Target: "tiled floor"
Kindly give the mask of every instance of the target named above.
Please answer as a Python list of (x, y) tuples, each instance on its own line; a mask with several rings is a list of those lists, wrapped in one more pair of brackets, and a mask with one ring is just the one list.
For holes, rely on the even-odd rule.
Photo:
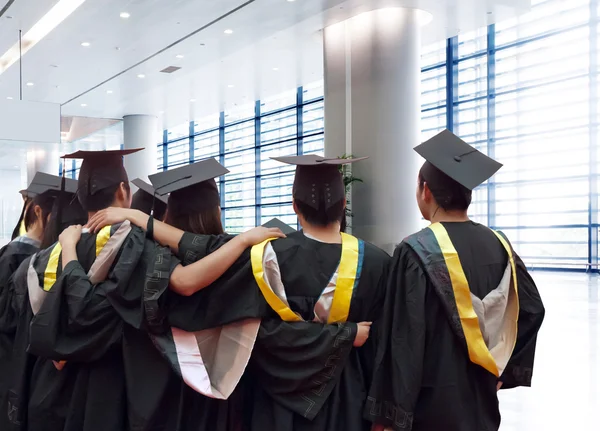
[(500, 392), (500, 403), (503, 419), (501, 431), (600, 431), (600, 277), (574, 273), (534, 272), (534, 277), (546, 308), (546, 317), (539, 336), (532, 388), (508, 390)]

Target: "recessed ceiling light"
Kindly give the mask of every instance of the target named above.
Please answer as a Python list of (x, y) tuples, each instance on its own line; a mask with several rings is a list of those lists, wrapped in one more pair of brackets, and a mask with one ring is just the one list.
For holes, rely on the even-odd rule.
[(279, 68), (277, 67), (275, 67), (271, 70), (275, 71), (279, 71)]
[(114, 92), (111, 90), (107, 90), (107, 94), (111, 94)]
[(192, 99), (194, 98), (190, 99), (190, 102), (194, 103), (195, 101), (196, 103), (196, 99)]
[(87, 104), (83, 103), (82, 102), (81, 107), (87, 107)]
[(13, 100), (13, 97), (9, 96), (7, 96), (8, 101), (9, 100)]
[(88, 42), (82, 42), (81, 45), (83, 47), (89, 47), (91, 44)]
[(176, 58), (180, 59), (184, 58), (184, 55), (180, 54), (179, 54), (175, 56), (177, 57)]
[[(0, 73), (2, 73), (17, 61), (23, 55), (24, 55), (79, 7), (86, 0), (60, 0), (22, 36), (22, 43), (17, 42), (0, 57)], [(20, 52), (20, 46), (22, 46), (22, 52)]]
[(137, 77), (141, 79), (145, 78), (145, 75), (143, 74), (138, 74)]
[(286, 0), (289, 2), (293, 2), (296, 0)]
[(229, 83), (228, 88), (232, 88), (235, 86), (231, 84), (230, 85)]
[(121, 18), (126, 19), (130, 17), (130, 13), (126, 12), (121, 12), (120, 15)]
[(34, 84), (33, 82), (32, 82), (27, 82), (26, 85), (30, 87), (35, 85)]
[(223, 32), (226, 34), (233, 34), (233, 30), (231, 29), (227, 29)]

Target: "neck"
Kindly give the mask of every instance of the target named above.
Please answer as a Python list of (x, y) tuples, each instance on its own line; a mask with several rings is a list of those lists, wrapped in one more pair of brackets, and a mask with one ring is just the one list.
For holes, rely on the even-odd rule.
[(439, 208), (430, 219), (430, 223), (447, 222), (463, 222), (470, 221), (466, 211), (458, 210), (453, 210), (447, 211)]
[(340, 223), (333, 223), (325, 227), (319, 226), (313, 226), (306, 223), (302, 224), (302, 228), (305, 233), (318, 240), (327, 243), (341, 243), (340, 227)]
[(39, 223), (35, 223), (28, 231), (27, 229), (26, 235), (28, 238), (41, 242), (43, 238), (43, 232), (44, 234), (43, 226)]

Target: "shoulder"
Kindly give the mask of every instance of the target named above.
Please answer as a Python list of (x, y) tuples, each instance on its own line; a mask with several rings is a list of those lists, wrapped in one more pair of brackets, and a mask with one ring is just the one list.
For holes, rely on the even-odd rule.
[(387, 252), (371, 243), (363, 240), (364, 246), (364, 253), (366, 259), (373, 259), (384, 263), (388, 263), (391, 257)]

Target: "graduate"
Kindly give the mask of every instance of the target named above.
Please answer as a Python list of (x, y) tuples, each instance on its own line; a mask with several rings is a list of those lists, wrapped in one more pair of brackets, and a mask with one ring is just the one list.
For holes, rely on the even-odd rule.
[[(108, 226), (96, 233), (82, 232), (81, 226), (71, 226), (60, 235), (59, 242), (33, 257), (18, 282), (20, 290), (25, 284), (32, 310), (28, 351), (39, 358), (34, 367), (27, 414), (27, 428), (41, 431), (68, 430), (78, 431), (144, 429), (148, 418), (136, 415), (142, 412), (127, 408), (125, 364), (132, 361), (128, 355), (135, 351), (126, 343), (138, 334), (130, 332), (131, 339), (125, 340), (125, 331), (130, 327), (140, 329), (146, 326), (146, 313), (152, 314), (151, 308), (143, 306), (143, 299), (152, 302), (152, 292), (167, 289), (170, 277), (176, 275), (174, 284), (207, 286), (227, 269), (227, 262), (233, 262), (246, 247), (278, 234), (278, 230), (261, 228), (240, 236), (212, 255), (185, 269), (170, 252), (147, 238), (144, 231), (126, 223)], [(120, 150), (116, 151), (80, 151), (64, 157), (83, 159), (78, 182), (77, 198), (89, 216), (108, 206), (130, 208), (131, 196), (127, 175), (123, 166), (122, 157), (140, 150)], [(14, 421), (22, 423), (22, 413), (11, 407), (11, 415), (19, 418)], [(37, 277), (30, 277), (26, 273), (35, 273)]]
[[(1, 412), (6, 412), (7, 401), (6, 397), (11, 375), (10, 364), (15, 333), (15, 317), (11, 305), (10, 279), (22, 262), (39, 250), (45, 234), (52, 209), (58, 195), (61, 181), (60, 177), (38, 172), (27, 189), (22, 191), (23, 196), (34, 196), (29, 204), (24, 206), (25, 212), (23, 219), (25, 233), (18, 236), (0, 250), (0, 402)], [(0, 414), (0, 429), (5, 429), (7, 425), (7, 414)]]
[(153, 216), (158, 220), (163, 220), (167, 209), (167, 197), (162, 195), (157, 195), (153, 187), (142, 179), (137, 178), (131, 181), (139, 189), (133, 194), (132, 198), (131, 209), (139, 210), (149, 215), (153, 209)]
[[(181, 296), (165, 291), (154, 314), (176, 329), (171, 340), (159, 339), (158, 344), (187, 384), (200, 391), (209, 371), (196, 379), (198, 368), (188, 367), (187, 358), (178, 354), (184, 343), (198, 357), (204, 357), (202, 338), (196, 335), (197, 344), (181, 331), (197, 332), (238, 322), (252, 349), (249, 371), (251, 399), (246, 399), (246, 424), (250, 429), (321, 430), (369, 430), (370, 424), (361, 418), (374, 356), (373, 346), (368, 344), (357, 350), (365, 341), (362, 336), (366, 324), (378, 318), (384, 295), (385, 278), (389, 255), (371, 245), (339, 231), (346, 203), (343, 180), (337, 166), (357, 160), (326, 159), (316, 156), (293, 156), (275, 160), (297, 165), (293, 191), (294, 208), (304, 229), (272, 242), (266, 241), (247, 250), (223, 276), (206, 289), (172, 289)], [(228, 235), (212, 236), (185, 233), (138, 212), (109, 209), (98, 213), (90, 222), (92, 230), (125, 218), (140, 227), (152, 222), (152, 233), (159, 242), (177, 249), (184, 264), (193, 262), (220, 248), (232, 239)], [(227, 369), (238, 370), (239, 362), (229, 360)], [(258, 333), (254, 326), (258, 317), (262, 320)], [(153, 183), (157, 191), (161, 186)]]
[(497, 431), (501, 423), (496, 390), (531, 385), (537, 334), (544, 317), (544, 307), (532, 278), (504, 235), (472, 221), (467, 216), (473, 189), (494, 175), (501, 165), (446, 130), (414, 149), (426, 160), (419, 173), (416, 197), (422, 216), (431, 223), (429, 227), (407, 238), (396, 248), (391, 264), (375, 371), (364, 415), (376, 425), (373, 429), (468, 431)]
[[(3, 417), (8, 419), (7, 430), (24, 431), (30, 429), (38, 429), (40, 422), (49, 418), (45, 413), (39, 420), (36, 415), (44, 409), (56, 409), (59, 415), (66, 415), (70, 405), (63, 391), (68, 392), (74, 388), (70, 374), (58, 372), (62, 365), (28, 353), (29, 339), (29, 329), (34, 313), (38, 311), (42, 295), (29, 296), (28, 279), (31, 257), (22, 263), (9, 282), (11, 307), (16, 327), (12, 358), (8, 368), (10, 373), (8, 399), (8, 405), (3, 407)], [(67, 180), (67, 190), (71, 189), (68, 183), (72, 181), (75, 186), (73, 192), (63, 192), (55, 201), (42, 244), (54, 244), (62, 230), (70, 225), (85, 223), (87, 215), (75, 197), (77, 181)], [(62, 429), (52, 416), (48, 424), (44, 423), (40, 429)], [(28, 405), (32, 404), (32, 419), (28, 421)]]

